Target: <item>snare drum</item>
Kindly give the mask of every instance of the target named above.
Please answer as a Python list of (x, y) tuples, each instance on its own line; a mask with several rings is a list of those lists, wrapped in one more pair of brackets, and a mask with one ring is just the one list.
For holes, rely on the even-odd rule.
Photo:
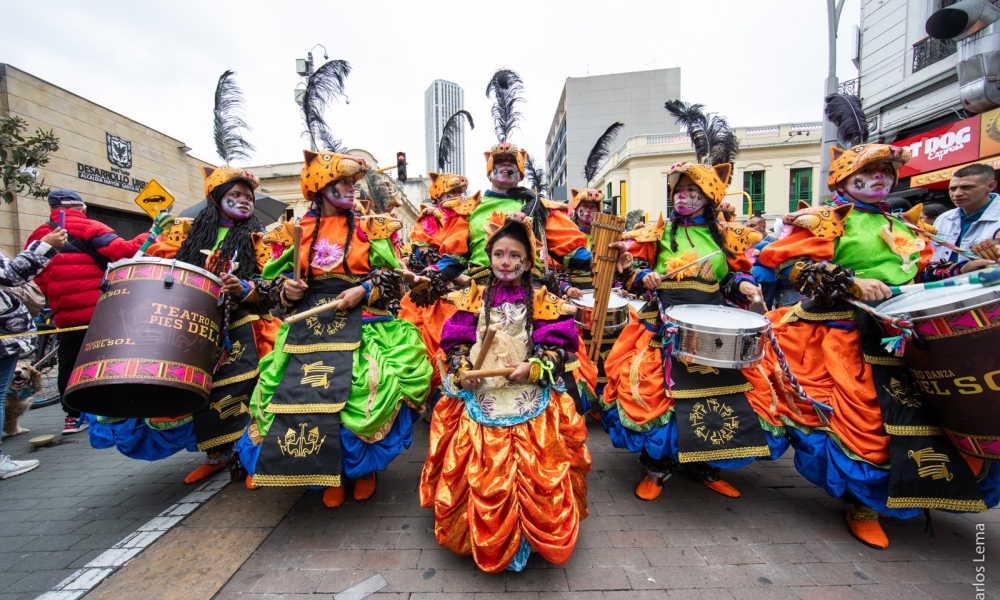
[(183, 415), (205, 407), (212, 387), (212, 375), (220, 341), (221, 309), (218, 301), (221, 283), (212, 273), (192, 265), (167, 259), (145, 257), (120, 261), (110, 265), (106, 276), (107, 288), (99, 298), (65, 393), (65, 403), (74, 409), (107, 417), (150, 418)]
[[(605, 331), (615, 331), (624, 327), (629, 322), (628, 300), (613, 292), (609, 297), (607, 313), (604, 323)], [(578, 307), (575, 321), (582, 329), (591, 330), (593, 321), (594, 293), (592, 289), (583, 292), (583, 298), (570, 300)]]
[(963, 453), (982, 459), (1000, 461), (1000, 288), (970, 284), (953, 287), (916, 291), (892, 299), (879, 306), (879, 312), (913, 321), (919, 339), (906, 342), (903, 359), (925, 399), (937, 410), (946, 433)]
[(741, 369), (755, 366), (764, 359), (766, 335), (771, 323), (763, 316), (744, 310), (722, 306), (689, 304), (673, 306), (666, 311), (666, 318), (678, 328), (677, 339), (673, 347), (672, 356), (680, 361), (727, 369)]

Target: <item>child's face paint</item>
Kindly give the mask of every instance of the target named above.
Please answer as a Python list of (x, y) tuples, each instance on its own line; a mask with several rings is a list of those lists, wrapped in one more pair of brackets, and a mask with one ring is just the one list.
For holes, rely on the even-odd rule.
[(504, 283), (508, 283), (519, 280), (528, 266), (528, 259), (525, 247), (517, 239), (506, 237), (496, 241), (493, 245), (490, 258), (492, 271), (495, 277)]
[(243, 221), (250, 217), (253, 213), (255, 201), (254, 193), (246, 184), (238, 182), (228, 191), (222, 199), (220, 205), (220, 210), (225, 217), (234, 221)]

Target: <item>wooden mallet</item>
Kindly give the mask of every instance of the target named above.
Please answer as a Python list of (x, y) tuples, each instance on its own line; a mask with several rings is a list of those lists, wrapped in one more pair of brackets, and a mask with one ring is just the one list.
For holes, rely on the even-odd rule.
[[(499, 325), (495, 324), (486, 329), (480, 351), (473, 366), (473, 369), (464, 373), (460, 376), (460, 380), (472, 379), (481, 377), (492, 376), (506, 376), (513, 372), (513, 369), (506, 369), (480, 370), (493, 343), (496, 333), (499, 329)], [(470, 373), (485, 373), (485, 375), (470, 375)], [(502, 373), (493, 371), (505, 371)]]
[(284, 319), (284, 323), (291, 324), (328, 311), (342, 308), (341, 307), (341, 302), (335, 299), (335, 301), (315, 307), (288, 317)]
[(297, 284), (300, 280), (301, 272), (300, 260), (301, 256), (301, 227), (297, 224), (293, 226), (293, 279)]

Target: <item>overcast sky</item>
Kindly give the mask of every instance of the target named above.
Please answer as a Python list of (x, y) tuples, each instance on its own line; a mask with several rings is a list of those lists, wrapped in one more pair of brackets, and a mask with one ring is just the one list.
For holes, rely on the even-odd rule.
[[(539, 156), (566, 78), (680, 66), (682, 100), (706, 104), (708, 110), (725, 114), (733, 125), (759, 125), (820, 120), (827, 65), (827, 17), (825, 0), (560, 1), (537, 0), (505, 3), (383, 0), (379, 2), (213, 1), (130, 2), (22, 1), (4, 3), (5, 28), (0, 45), (0, 60), (185, 142), (197, 157), (217, 164), (212, 137), (212, 101), (216, 80), (225, 69), (233, 69), (246, 97), (246, 117), (257, 152), (249, 164), (269, 164), (301, 160), (301, 148), (308, 147), (293, 90), (300, 79), (294, 65), (315, 43), (325, 44), (331, 59), (347, 59), (354, 69), (346, 84), (351, 104), (335, 104), (328, 112), (328, 122), (346, 145), (370, 150), (384, 167), (395, 161), (395, 151), (407, 151), (410, 176), (425, 172), (423, 92), (435, 78), (450, 80), (464, 87), (466, 104), (478, 127), (467, 135), (466, 162), (473, 189), (486, 186), (482, 154), (495, 140), (484, 87), (499, 66), (516, 70), (526, 82), (525, 120), (511, 140)], [(838, 75), (842, 81), (858, 77), (851, 60), (853, 31), (860, 19), (860, 0), (847, 0), (839, 28)], [(317, 48), (313, 56), (322, 63), (323, 49)]]

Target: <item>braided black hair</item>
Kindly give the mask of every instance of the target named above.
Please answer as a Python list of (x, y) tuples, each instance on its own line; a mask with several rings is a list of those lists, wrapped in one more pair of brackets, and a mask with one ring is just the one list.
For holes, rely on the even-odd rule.
[[(532, 336), (533, 328), (533, 295), (534, 291), (532, 270), (533, 258), (528, 255), (525, 260), (525, 269), (521, 276), (520, 283), (525, 291), (526, 319), (525, 326), (527, 337), (526, 343), (529, 357), (534, 354), (534, 344)], [(489, 240), (486, 249), (487, 257), (491, 256), (492, 248), (496, 241), (505, 238), (512, 238), (522, 244), (527, 254), (531, 251), (525, 228), (504, 227)], [(485, 327), (489, 329), (491, 318), (491, 311), (496, 288), (500, 285), (500, 281), (496, 279), (491, 266), (486, 285), (486, 289), (483, 299), (483, 309), (485, 313)]]
[(248, 280), (256, 276), (258, 272), (256, 253), (252, 238), (252, 234), (263, 230), (263, 224), (255, 214), (251, 214), (247, 219), (235, 223), (224, 239), (219, 248), (220, 260), (214, 262), (208, 261), (202, 250), (213, 251), (218, 235), (218, 230), (222, 216), (218, 207), (221, 200), (237, 183), (249, 184), (244, 180), (238, 179), (216, 187), (209, 196), (206, 207), (200, 211), (193, 222), (188, 236), (182, 244), (176, 255), (176, 260), (199, 266), (205, 265), (216, 275), (220, 275), (223, 268), (227, 266), (234, 252), (238, 250), (238, 268), (232, 273), (238, 278)]
[[(718, 218), (719, 212), (718, 205), (710, 203), (704, 207), (703, 215), (708, 229), (712, 239), (723, 253), (726, 257), (733, 258), (735, 255), (726, 247), (725, 242), (724, 235), (718, 224)], [(678, 248), (676, 236), (681, 220), (680, 216), (675, 215), (671, 217), (672, 224), (669, 233), (669, 237), (670, 247), (672, 251), (677, 252)]]

